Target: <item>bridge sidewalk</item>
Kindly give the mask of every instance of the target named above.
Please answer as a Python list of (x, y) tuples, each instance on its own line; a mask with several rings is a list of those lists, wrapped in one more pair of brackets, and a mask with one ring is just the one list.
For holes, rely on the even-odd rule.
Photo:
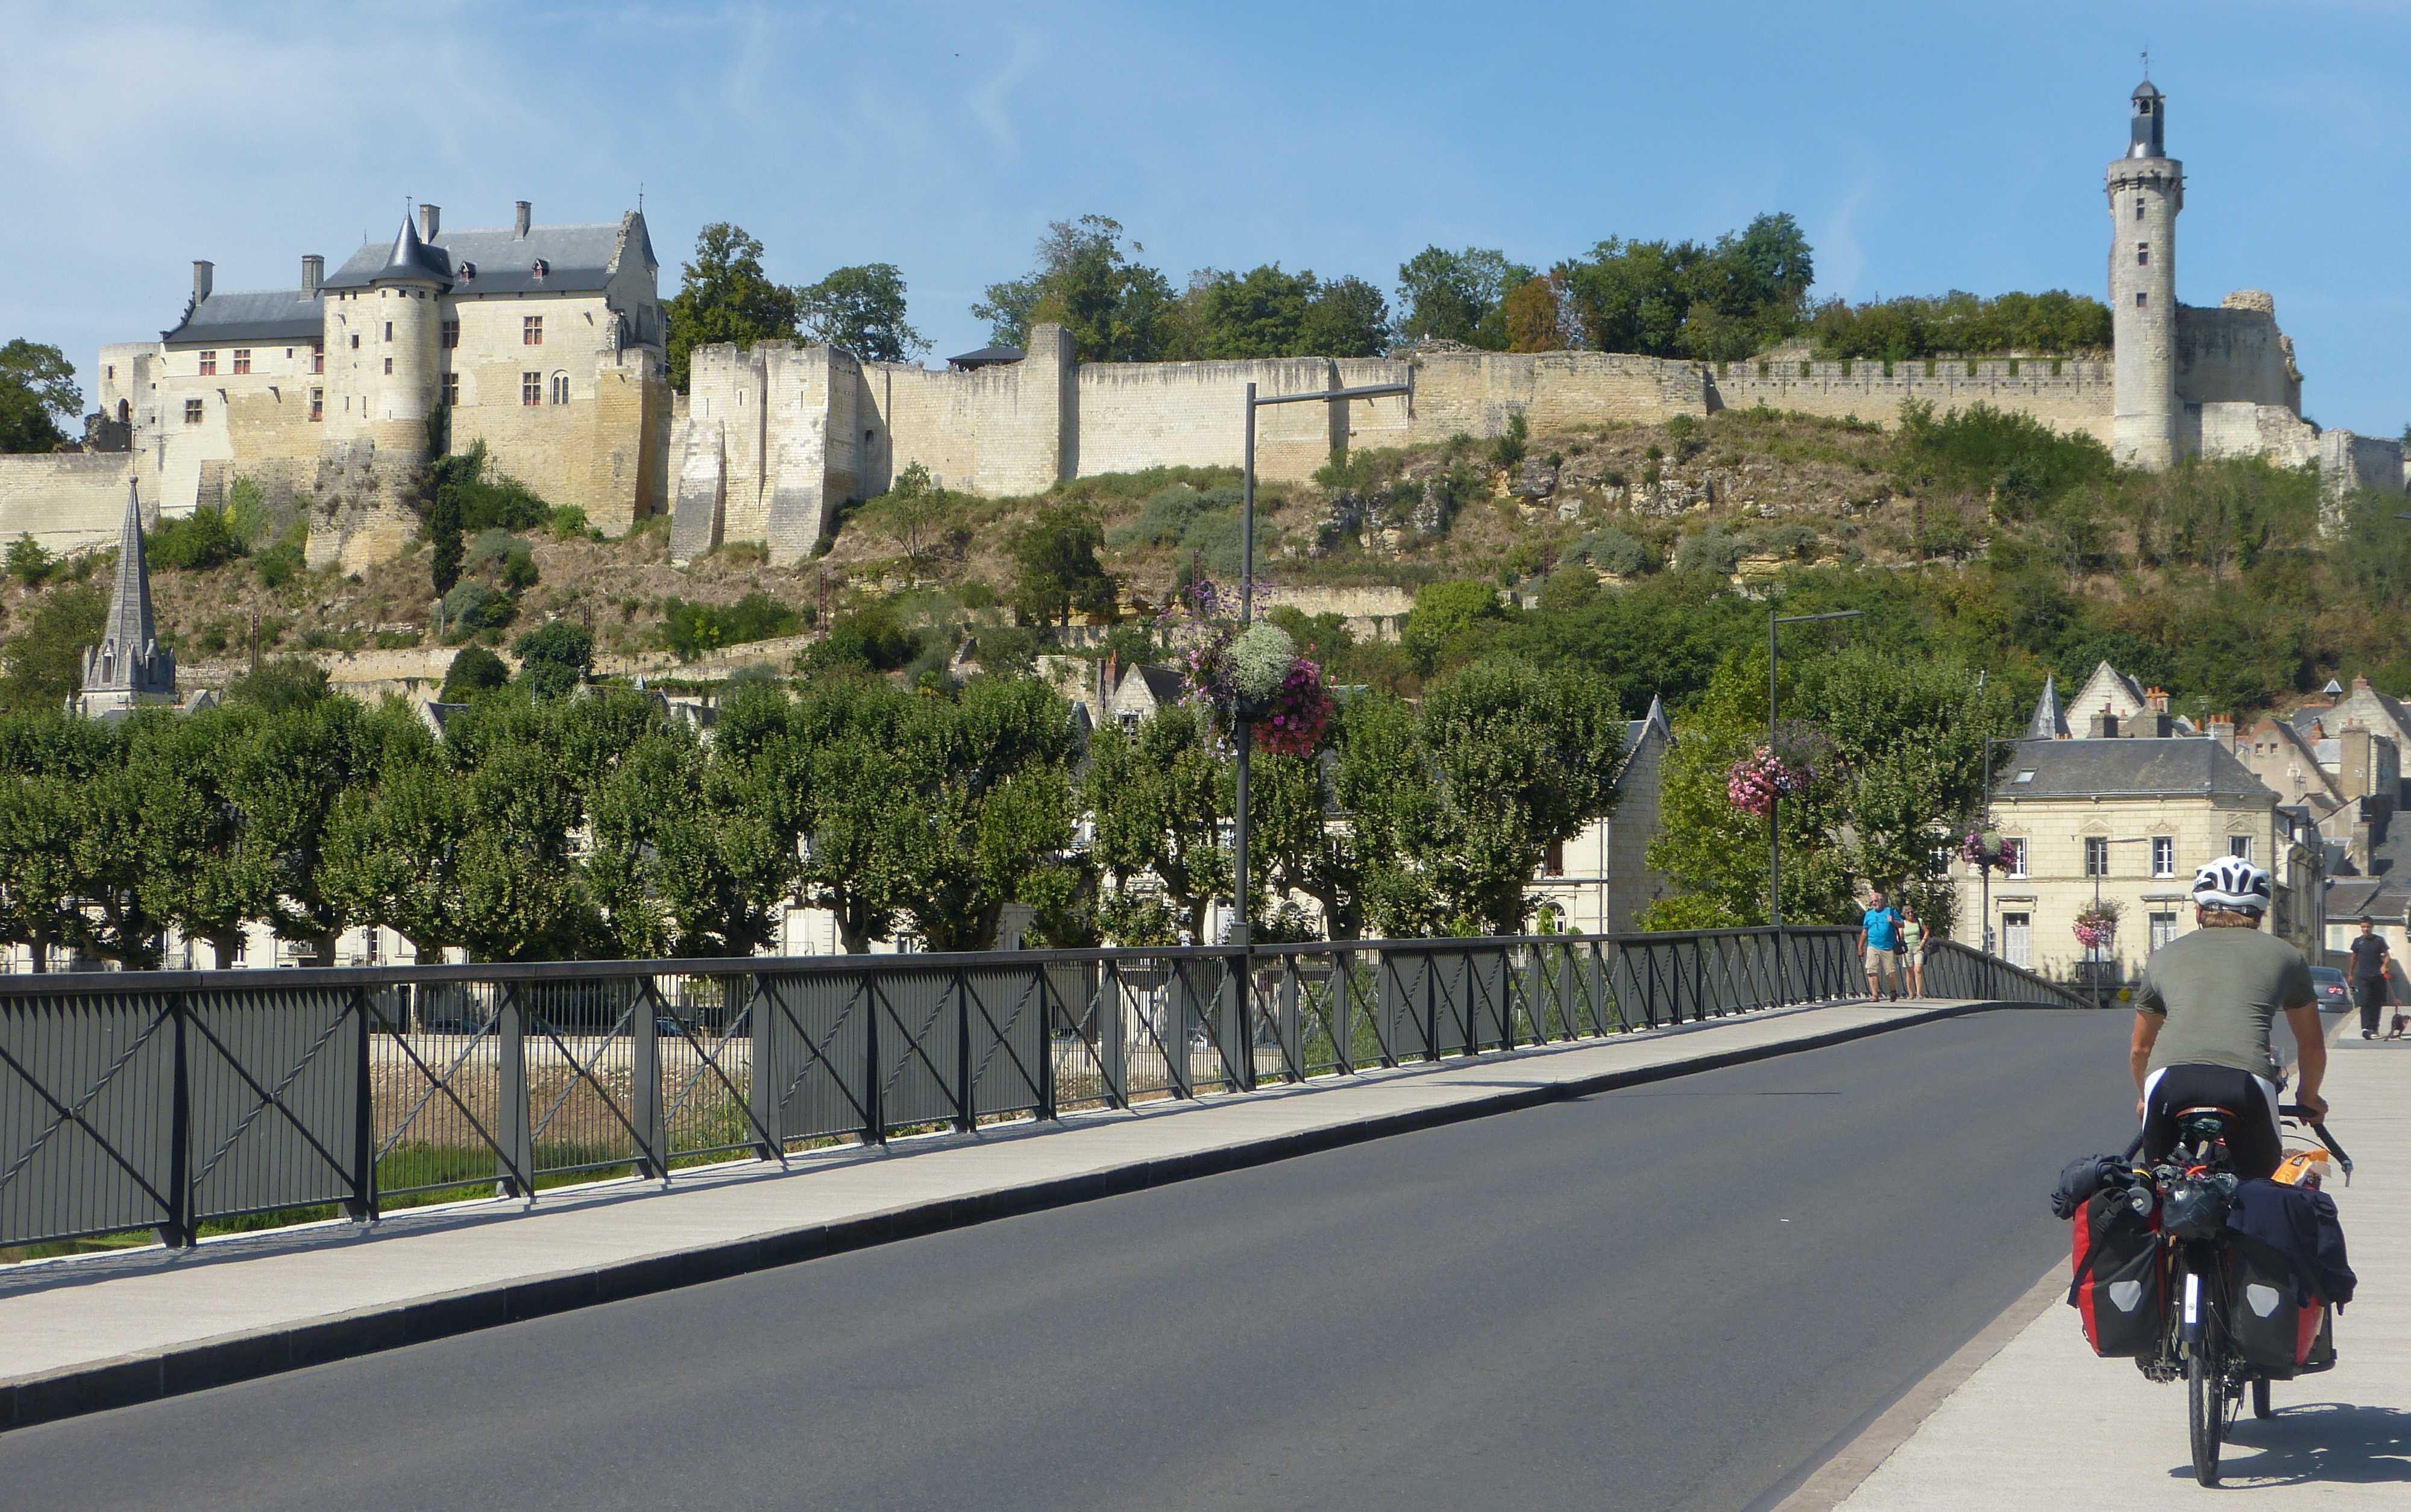
[[(1982, 1512), (1988, 1508), (2199, 1506), (2204, 1491), (2193, 1482), (2182, 1385), (2147, 1382), (2129, 1363), (2093, 1358), (2073, 1311), (2062, 1304), (2068, 1269), (2063, 1260), (1992, 1336), (1999, 1347), (1868, 1473), (1882, 1445), (1848, 1451), (1785, 1505), (1785, 1512), (1841, 1506), (1848, 1512)], [(2273, 1417), (2239, 1421), (2222, 1457), (2223, 1487), (2252, 1490), (2254, 1506), (2402, 1506), (2411, 1500), (2411, 1042), (2363, 1041), (2350, 1014), (2333, 1049), (2326, 1089), (2335, 1106), (2334, 1129), (2359, 1163), (2350, 1187), (2332, 1183), (2360, 1283), (2356, 1301), (2339, 1316), (2335, 1370), (2272, 1386)]]
[(1908, 1005), (1842, 1004), (1761, 1012), (1595, 1041), (1544, 1047), (1225, 1097), (1069, 1116), (1059, 1126), (1021, 1125), (794, 1156), (787, 1170), (751, 1162), (716, 1171), (681, 1171), (676, 1187), (632, 1180), (546, 1194), (539, 1204), (496, 1201), (211, 1240), (191, 1251), (139, 1250), (0, 1267), (0, 1428), (93, 1411), (986, 1220), (1222, 1171), (1352, 1142), (1863, 1037), (1988, 1005), (1929, 1001)]

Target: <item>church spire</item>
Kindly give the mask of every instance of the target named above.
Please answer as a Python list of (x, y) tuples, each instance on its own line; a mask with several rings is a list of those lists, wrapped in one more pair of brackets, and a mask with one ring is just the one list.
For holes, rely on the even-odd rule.
[(74, 705), (86, 716), (104, 717), (121, 713), (138, 705), (174, 697), (173, 654), (156, 645), (138, 486), (129, 479), (128, 499), (109, 607), (98, 645), (87, 649), (83, 661), (82, 687)]

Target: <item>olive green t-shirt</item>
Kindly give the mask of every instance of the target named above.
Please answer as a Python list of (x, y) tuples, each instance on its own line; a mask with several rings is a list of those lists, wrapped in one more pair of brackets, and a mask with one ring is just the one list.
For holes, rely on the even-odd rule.
[(2266, 1077), (2275, 1074), (2270, 1037), (2273, 1019), (2286, 1010), (2316, 1004), (2316, 995), (2308, 963), (2299, 951), (2259, 931), (2239, 927), (2200, 928), (2172, 941), (2150, 955), (2134, 1003), (2139, 1010), (2166, 1016), (2148, 1062), (2149, 1071), (2185, 1063), (2226, 1067)]

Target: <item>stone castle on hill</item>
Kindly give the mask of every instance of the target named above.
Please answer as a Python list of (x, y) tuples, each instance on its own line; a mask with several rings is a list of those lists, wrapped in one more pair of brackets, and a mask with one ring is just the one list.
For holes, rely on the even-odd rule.
[(1060, 327), (1036, 327), (1025, 351), (990, 349), (935, 371), (787, 342), (697, 348), (688, 396), (667, 391), (657, 266), (640, 211), (600, 225), (534, 226), (522, 201), (511, 228), (443, 233), (434, 206), (326, 278), (308, 256), (298, 290), (216, 294), (209, 263), (197, 263), (194, 302), (162, 339), (101, 350), (95, 451), (0, 460), (0, 538), (29, 531), (54, 551), (107, 542), (130, 478), (151, 513), (216, 501), (236, 475), (312, 502), (312, 561), (366, 560), (399, 549), (416, 521), (402, 502), (433, 447), (486, 443), (498, 468), (610, 532), (666, 510), (674, 558), (689, 560), (725, 540), (762, 543), (775, 563), (803, 559), (844, 502), (878, 494), (913, 462), (944, 487), (987, 496), (1033, 493), (1075, 477), (1171, 465), (1235, 465), (1241, 459), (1244, 385), (1274, 395), (1404, 382), (1408, 396), (1269, 408), (1259, 416), (1259, 469), (1272, 479), (1304, 479), (1337, 451), (1500, 434), (1518, 413), (1536, 429), (1613, 421), (1649, 422), (1751, 405), (1891, 423), (1910, 401), (1945, 411), (1980, 401), (2100, 438), (2124, 464), (2161, 469), (2185, 457), (2254, 457), (2319, 468), (2332, 500), (2355, 488), (2404, 487), (2403, 443), (2321, 429), (2301, 417), (2301, 375), (2268, 294), (2240, 290), (2210, 308), (2177, 302), (2175, 228), (2184, 202), (2183, 164), (2167, 155), (2166, 96), (2147, 80), (2132, 94), (2129, 144), (2107, 170), (2112, 357), (1820, 361), (1774, 357), (1717, 364), (1616, 354), (1415, 351), (1382, 358), (1125, 364), (1078, 363)]

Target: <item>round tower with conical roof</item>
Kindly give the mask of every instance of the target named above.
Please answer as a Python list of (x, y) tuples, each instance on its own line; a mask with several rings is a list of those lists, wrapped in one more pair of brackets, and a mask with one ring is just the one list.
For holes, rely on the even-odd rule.
[(431, 448), (428, 422), (437, 404), (440, 359), (440, 297), (452, 281), (445, 255), (425, 243), (406, 216), (386, 264), (371, 280), (367, 301), (368, 342), (374, 350), (362, 379), (369, 416), (368, 432), (382, 455), (425, 457)]
[(2112, 225), (2108, 287), (2113, 320), (2114, 411), (2112, 450), (2119, 463), (2161, 470), (2175, 461), (2178, 443), (2176, 376), (2177, 308), (2174, 285), (2174, 225), (2183, 206), (2183, 167), (2166, 153), (2166, 96), (2146, 79), (2130, 96), (2130, 141), (2126, 153), (2108, 166), (2105, 178)]

